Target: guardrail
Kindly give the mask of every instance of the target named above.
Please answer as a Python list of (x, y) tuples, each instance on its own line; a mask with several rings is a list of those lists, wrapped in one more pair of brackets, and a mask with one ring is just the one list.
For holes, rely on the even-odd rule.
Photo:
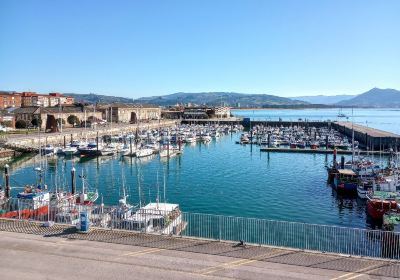
[(0, 218), (27, 219), (41, 221), (46, 221), (50, 220), (58, 223), (71, 224), (79, 224), (79, 212), (87, 211), (92, 226), (113, 230), (114, 229), (157, 234), (173, 235), (223, 241), (231, 241), (278, 247), (282, 247), (310, 251), (326, 252), (364, 257), (383, 258), (396, 260), (400, 259), (400, 233), (384, 231), (291, 222), (227, 216), (182, 212), (178, 209), (173, 210), (135, 209), (120, 207), (86, 206), (82, 205), (65, 205), (36, 206), (14, 199), (4, 205), (0, 213)]

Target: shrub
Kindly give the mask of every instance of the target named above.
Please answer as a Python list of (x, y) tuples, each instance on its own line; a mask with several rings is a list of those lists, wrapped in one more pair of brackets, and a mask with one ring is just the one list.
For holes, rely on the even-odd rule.
[(68, 115), (67, 121), (69, 124), (74, 125), (79, 123), (79, 121), (78, 117), (74, 115), (70, 115), (69, 117)]
[(16, 123), (16, 128), (21, 129), (23, 129), (27, 127), (27, 125), (26, 121), (22, 120), (18, 120)]

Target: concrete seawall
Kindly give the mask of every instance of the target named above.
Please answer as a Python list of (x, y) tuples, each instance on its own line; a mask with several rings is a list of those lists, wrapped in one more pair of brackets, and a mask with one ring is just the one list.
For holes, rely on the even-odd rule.
[(137, 129), (154, 129), (173, 126), (180, 121), (175, 120), (165, 120), (165, 121), (145, 123), (139, 125), (135, 124), (113, 124), (113, 128), (109, 125), (100, 127), (96, 129), (88, 128), (70, 128), (65, 130), (61, 133), (39, 133), (29, 134), (26, 135), (22, 134), (8, 135), (6, 139), (3, 139), (3, 146), (15, 150), (25, 152), (34, 151), (38, 149), (39, 145), (44, 145), (48, 144), (59, 145), (69, 144), (72, 140), (83, 139), (94, 139), (98, 136), (126, 134), (131, 133), (135, 133)]

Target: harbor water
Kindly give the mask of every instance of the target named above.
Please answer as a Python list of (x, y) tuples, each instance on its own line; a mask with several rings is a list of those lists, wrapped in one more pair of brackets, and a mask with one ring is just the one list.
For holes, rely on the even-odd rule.
[[(257, 145), (237, 145), (241, 133), (233, 133), (214, 139), (208, 144), (200, 143), (184, 145), (184, 154), (173, 157), (168, 160), (157, 156), (141, 159), (117, 156), (92, 158), (66, 157), (47, 157), (40, 164), (38, 158), (24, 159), (11, 164), (11, 182), (13, 195), (22, 190), (24, 185), (34, 183), (36, 179), (34, 168), (42, 163), (44, 172), (44, 180), (50, 190), (58, 189), (70, 190), (70, 169), (75, 166), (78, 174), (84, 174), (89, 188), (98, 189), (100, 196), (97, 203), (103, 202), (107, 205), (116, 205), (125, 190), (128, 195), (128, 202), (135, 205), (144, 205), (149, 202), (162, 201), (179, 204), (184, 212), (199, 213), (256, 218), (361, 228), (369, 228), (373, 227), (367, 217), (365, 201), (356, 198), (340, 197), (327, 183), (327, 174), (325, 166), (332, 162), (332, 155), (285, 153), (262, 153)], [(253, 118), (272, 119), (280, 117), (285, 120), (289, 118), (320, 119), (319, 113), (327, 118), (337, 114), (337, 110), (329, 110), (329, 114), (313, 110), (282, 110), (254, 111), (234, 111), (235, 114)], [(400, 117), (399, 111), (358, 110), (353, 113), (361, 121), (362, 111), (366, 116), (362, 121), (367, 121), (379, 128), (395, 132), (400, 122), (395, 121)], [(375, 161), (385, 162), (385, 159), (375, 155)], [(82, 182), (78, 178), (76, 187), (80, 188)], [(378, 114), (375, 120), (373, 114)], [(279, 113), (286, 113), (286, 117)], [(386, 124), (392, 128), (387, 129)]]
[[(142, 205), (157, 199), (180, 204), (182, 211), (302, 222), (365, 228), (367, 224), (364, 202), (358, 199), (340, 198), (326, 183), (326, 163), (332, 160), (332, 155), (269, 153), (261, 153), (258, 146), (245, 146), (235, 144), (240, 134), (228, 134), (206, 145), (199, 143), (185, 146), (183, 155), (166, 160), (155, 157), (145, 159), (110, 157), (102, 157), (90, 159), (51, 157), (46, 159), (44, 169), (45, 182), (50, 189), (70, 189), (70, 169), (75, 166), (78, 174), (83, 172), (87, 178), (86, 182), (90, 188), (97, 188), (102, 196), (105, 204), (112, 205), (117, 204), (124, 187), (129, 195), (128, 201), (133, 204), (139, 204), (139, 190)], [(11, 185), (18, 186), (35, 182), (34, 168), (38, 163), (31, 159), (19, 166), (12, 166)], [(80, 178), (76, 184), (80, 189)], [(13, 192), (22, 191), (14, 188)]]

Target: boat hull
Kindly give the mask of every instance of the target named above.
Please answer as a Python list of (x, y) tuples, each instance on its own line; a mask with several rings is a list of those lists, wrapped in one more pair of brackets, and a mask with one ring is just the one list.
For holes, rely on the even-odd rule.
[(385, 213), (391, 210), (392, 209), (396, 209), (397, 205), (398, 204), (394, 201), (374, 200), (369, 200), (367, 206), (367, 211), (370, 217), (376, 220), (382, 220)]
[(0, 218), (19, 218), (19, 217), (23, 219), (37, 219), (38, 217), (42, 217), (48, 214), (49, 208), (48, 204), (40, 207), (36, 209), (26, 209), (10, 211), (4, 213), (0, 213)]

